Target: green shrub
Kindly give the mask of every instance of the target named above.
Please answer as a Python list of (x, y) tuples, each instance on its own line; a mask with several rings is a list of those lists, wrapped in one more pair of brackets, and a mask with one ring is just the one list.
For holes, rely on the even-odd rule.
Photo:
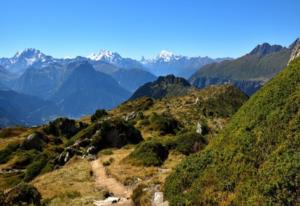
[(37, 156), (39, 152), (37, 150), (33, 149), (32, 150), (28, 150), (24, 151), (25, 150), (19, 150), (16, 154), (16, 159), (13, 166), (15, 168), (25, 168), (23, 167), (31, 163), (36, 156)]
[(175, 134), (179, 128), (179, 122), (170, 115), (171, 114), (166, 113), (160, 114), (161, 115), (154, 113), (149, 117), (150, 125), (151, 129), (157, 131), (159, 131), (161, 135), (168, 134)]
[(27, 182), (33, 179), (38, 175), (40, 174), (40, 173), (47, 163), (48, 158), (47, 155), (43, 154), (42, 154), (38, 156), (37, 156), (31, 164), (26, 167), (25, 175), (23, 180)]
[(28, 184), (22, 183), (12, 189), (8, 192), (4, 194), (4, 201), (6, 206), (25, 205), (31, 205), (40, 206), (41, 204), (41, 195), (37, 189), (33, 186)]
[(68, 138), (72, 137), (74, 135), (78, 132), (86, 127), (87, 127), (87, 125), (81, 122), (78, 123), (74, 120), (66, 118), (57, 118), (57, 119), (48, 123), (48, 125), (44, 126), (43, 130), (48, 134), (51, 134), (55, 136), (64, 136)]
[(165, 147), (160, 143), (159, 143), (152, 141), (146, 141), (139, 144), (132, 153), (130, 153), (128, 157), (124, 160), (130, 161), (129, 162), (134, 165), (153, 166), (158, 166), (162, 165), (167, 158), (168, 156), (168, 151), (166, 147)]
[(183, 154), (188, 155), (196, 152), (203, 148), (207, 143), (206, 139), (201, 135), (197, 133), (189, 132), (191, 133), (187, 133), (181, 134), (177, 136), (176, 137), (174, 148), (179, 152)]
[(115, 147), (119, 148), (126, 145), (127, 144), (136, 144), (143, 140), (139, 130), (138, 130), (130, 123), (120, 119), (115, 119), (117, 120), (111, 120), (102, 122), (99, 130), (93, 135), (92, 140), (92, 145), (96, 147), (98, 149), (102, 149), (110, 147)]
[(14, 152), (19, 148), (19, 144), (17, 143), (12, 143), (8, 144), (3, 150), (0, 150), (0, 164), (6, 163), (10, 158), (13, 152)]
[(91, 121), (94, 122), (102, 118), (103, 117), (108, 115), (109, 114), (105, 111), (107, 110), (99, 109), (97, 110), (96, 111), (91, 117)]

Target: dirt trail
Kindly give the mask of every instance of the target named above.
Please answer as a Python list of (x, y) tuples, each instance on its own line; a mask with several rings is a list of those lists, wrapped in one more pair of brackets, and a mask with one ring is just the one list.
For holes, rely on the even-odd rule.
[(126, 187), (115, 179), (116, 178), (109, 177), (106, 173), (105, 167), (103, 166), (102, 162), (98, 159), (91, 162), (91, 169), (92, 169), (96, 184), (97, 187), (102, 187), (106, 188), (109, 192), (113, 193), (115, 197), (117, 197), (121, 199), (118, 203), (110, 204), (107, 205), (130, 206), (132, 206), (133, 205), (131, 200), (130, 197), (132, 193), (132, 190)]

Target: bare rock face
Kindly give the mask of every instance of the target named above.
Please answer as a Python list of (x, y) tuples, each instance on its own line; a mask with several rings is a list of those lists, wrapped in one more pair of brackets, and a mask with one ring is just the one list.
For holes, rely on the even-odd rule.
[(294, 44), (293, 42), (293, 49), (289, 62), (290, 62), (295, 59), (295, 58), (300, 57), (300, 38), (298, 38), (295, 42)]

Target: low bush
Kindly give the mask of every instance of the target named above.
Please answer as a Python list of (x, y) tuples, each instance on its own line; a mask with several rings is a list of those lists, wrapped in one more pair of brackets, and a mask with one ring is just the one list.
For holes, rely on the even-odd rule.
[(19, 144), (17, 143), (12, 143), (8, 144), (3, 150), (0, 150), (0, 164), (3, 164), (7, 162), (10, 158), (10, 157), (14, 151), (15, 152), (19, 147)]
[(108, 115), (109, 114), (105, 111), (107, 110), (101, 109), (100, 109), (96, 110), (96, 111), (91, 117), (91, 121), (94, 122), (102, 118), (103, 117)]
[(25, 150), (19, 150), (16, 154), (16, 159), (13, 165), (13, 168), (17, 168), (18, 169), (23, 168), (32, 162), (35, 157), (36, 157), (39, 152), (37, 150), (33, 149), (34, 150), (29, 150), (23, 151)]
[(174, 134), (178, 131), (179, 127), (179, 123), (176, 119), (172, 117), (172, 115), (167, 113), (159, 114), (154, 113), (149, 117), (150, 127), (151, 129), (157, 131), (159, 131), (161, 135), (168, 134)]
[(41, 204), (41, 195), (37, 189), (33, 186), (28, 184), (22, 183), (12, 189), (8, 192), (3, 195), (4, 203), (3, 205), (9, 206), (22, 205), (29, 205), (40, 206)]
[(143, 140), (139, 130), (136, 129), (131, 123), (118, 119), (117, 120), (109, 121), (105, 121), (101, 123), (101, 125), (100, 129), (96, 131), (92, 138), (92, 145), (99, 149), (102, 149), (110, 147), (115, 147), (119, 148), (126, 145), (127, 144), (136, 144)]
[(152, 141), (146, 141), (139, 144), (132, 153), (130, 153), (128, 157), (124, 160), (129, 162), (134, 165), (153, 166), (158, 166), (162, 165), (167, 158), (168, 156), (168, 151), (166, 147), (165, 147), (160, 143), (159, 143)]
[(47, 163), (48, 158), (47, 155), (43, 154), (39, 155), (38, 155), (31, 164), (26, 167), (25, 175), (23, 180), (27, 182), (33, 179), (40, 173)]
[(176, 139), (174, 143), (174, 149), (181, 153), (185, 155), (190, 155), (188, 154), (194, 153), (198, 151), (208, 144), (205, 138), (201, 135), (197, 133), (191, 132), (190, 133), (186, 133), (176, 136)]
[(68, 138), (70, 138), (71, 137), (84, 128), (88, 126), (87, 125), (81, 122), (78, 123), (74, 120), (66, 118), (57, 118), (56, 120), (49, 122), (49, 124), (43, 127), (44, 131), (48, 134), (51, 134), (55, 136), (64, 136)]

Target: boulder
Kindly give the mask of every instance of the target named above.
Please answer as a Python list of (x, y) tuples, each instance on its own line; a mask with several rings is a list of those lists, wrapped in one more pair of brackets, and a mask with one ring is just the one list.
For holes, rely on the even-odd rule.
[(35, 132), (37, 133), (30, 134), (24, 141), (21, 146), (21, 148), (28, 150), (32, 149), (41, 150), (42, 150), (45, 143), (43, 134), (39, 133)]

